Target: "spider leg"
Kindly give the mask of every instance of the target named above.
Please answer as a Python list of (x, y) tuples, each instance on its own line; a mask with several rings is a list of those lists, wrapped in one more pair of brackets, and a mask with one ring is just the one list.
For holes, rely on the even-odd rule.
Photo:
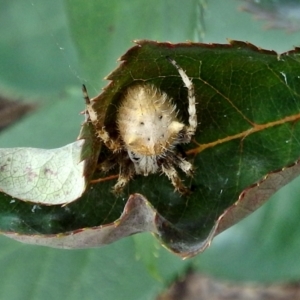
[(97, 116), (95, 112), (92, 107), (91, 103), (90, 98), (87, 91), (86, 87), (83, 83), (82, 88), (83, 96), (86, 104), (85, 117), (85, 121), (91, 120), (93, 124), (97, 122)]
[(193, 165), (184, 158), (173, 152), (169, 151), (168, 154), (168, 159), (172, 164), (173, 165), (177, 166), (189, 176), (193, 176), (194, 172), (194, 170)]
[[(122, 146), (119, 140), (115, 140), (110, 137), (108, 132), (106, 131), (104, 126), (99, 130), (97, 130), (97, 134), (98, 136), (103, 142), (107, 148), (114, 152), (119, 152), (122, 148)], [(83, 94), (86, 104), (87, 108), (85, 112), (86, 117), (86, 121), (91, 120), (93, 124), (97, 124), (97, 115), (93, 108), (86, 88), (84, 84), (82, 87)]]
[(189, 117), (189, 125), (186, 129), (186, 139), (186, 143), (190, 142), (191, 138), (195, 133), (197, 128), (197, 123), (196, 102), (194, 86), (194, 85), (183, 69), (176, 63), (176, 61), (168, 57), (166, 58), (174, 65), (181, 77), (185, 85), (188, 90), (188, 95), (189, 105), (188, 109)]
[(183, 185), (182, 181), (179, 176), (176, 170), (172, 165), (168, 164), (162, 164), (161, 167), (163, 173), (170, 179), (172, 183), (175, 188), (175, 191), (177, 191), (181, 194), (189, 194), (190, 192), (190, 190)]
[(108, 149), (109, 149), (115, 153), (120, 151), (122, 150), (122, 146), (119, 140), (117, 139), (112, 139), (109, 134), (105, 129), (105, 127), (102, 127), (101, 129), (97, 131), (97, 133), (100, 138)]
[(117, 158), (117, 154), (114, 154), (112, 155), (100, 163), (99, 164), (97, 167), (99, 169), (103, 172), (105, 173), (114, 168), (117, 164), (118, 163)]
[(189, 176), (193, 176), (194, 172), (194, 169), (192, 164), (184, 159), (180, 158), (179, 157), (178, 164), (178, 165), (182, 171), (183, 171)]
[(123, 190), (126, 185), (134, 175), (134, 167), (133, 163), (129, 160), (127, 159), (120, 164), (119, 175), (117, 182), (114, 186), (113, 189), (113, 193), (117, 195), (121, 194)]

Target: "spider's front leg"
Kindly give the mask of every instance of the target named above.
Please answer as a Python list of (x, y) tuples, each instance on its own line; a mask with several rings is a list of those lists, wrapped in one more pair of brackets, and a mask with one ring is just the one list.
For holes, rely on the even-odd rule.
[[(97, 133), (98, 137), (101, 139), (107, 148), (115, 153), (121, 151), (122, 147), (122, 146), (119, 140), (112, 139), (109, 134), (106, 130), (104, 126), (99, 130), (98, 128)], [(86, 104), (86, 121), (90, 120), (95, 126), (96, 127), (98, 121), (97, 118), (97, 114), (95, 110), (94, 110), (91, 102), (86, 88), (83, 84), (82, 89), (83, 94)]]

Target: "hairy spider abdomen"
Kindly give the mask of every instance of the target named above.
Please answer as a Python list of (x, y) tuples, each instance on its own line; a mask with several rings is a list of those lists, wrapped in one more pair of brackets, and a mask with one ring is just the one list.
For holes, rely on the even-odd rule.
[(163, 154), (171, 147), (175, 145), (178, 138), (178, 133), (183, 129), (184, 125), (178, 121), (176, 114), (176, 108), (167, 94), (156, 89), (153, 85), (147, 84), (133, 86), (129, 88), (119, 108), (117, 117), (118, 123), (118, 128), (125, 147), (129, 152), (132, 152), (139, 156), (158, 156)]

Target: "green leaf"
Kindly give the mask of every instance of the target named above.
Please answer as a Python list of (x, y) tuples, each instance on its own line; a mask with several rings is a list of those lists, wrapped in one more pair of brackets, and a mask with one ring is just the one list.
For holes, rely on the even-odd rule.
[[(168, 181), (161, 177), (152, 180), (148, 178), (137, 178), (130, 184), (129, 193), (140, 192), (150, 201), (162, 216), (171, 223), (157, 221), (159, 234), (168, 247), (184, 256), (191, 255), (203, 250), (210, 244), (212, 237), (238, 221), (260, 206), (278, 189), (299, 175), (299, 168), (296, 163), (299, 157), (299, 145), (297, 141), (297, 127), (294, 123), (299, 119), (299, 53), (294, 51), (278, 56), (275, 52), (260, 50), (251, 45), (240, 42), (233, 42), (229, 45), (168, 44), (140, 41), (137, 46), (128, 51), (121, 59), (125, 62), (107, 78), (113, 81), (100, 96), (93, 99), (95, 109), (99, 114), (98, 130), (104, 125), (113, 132), (116, 127), (114, 122), (115, 108), (119, 106), (120, 94), (132, 83), (147, 82), (152, 83), (172, 96), (187, 122), (187, 96), (180, 77), (166, 59), (167, 55), (176, 60), (193, 80), (195, 86), (198, 103), (198, 118), (200, 125), (193, 144), (185, 149), (192, 158), (197, 171), (193, 181), (189, 183), (194, 192), (190, 197), (185, 198), (171, 192), (172, 187)], [(105, 123), (101, 122), (104, 118), (104, 111), (106, 115)]]
[[(296, 163), (299, 157), (300, 148), (298, 143), (299, 95), (300, 90), (299, 77), (300, 70), (298, 49), (279, 56), (276, 52), (258, 49), (252, 45), (240, 42), (233, 42), (229, 45), (180, 44), (158, 43), (147, 41), (139, 41), (137, 45), (128, 51), (122, 58), (123, 64), (108, 77), (112, 81), (102, 94), (91, 100), (98, 117), (96, 130), (105, 125), (108, 131), (113, 133), (116, 129), (114, 116), (122, 94), (128, 86), (142, 82), (151, 83), (172, 96), (179, 110), (183, 120), (187, 123), (187, 92), (177, 71), (165, 57), (170, 56), (185, 70), (195, 85), (199, 125), (193, 143), (183, 147), (196, 169), (194, 179), (186, 178), (186, 183), (193, 191), (191, 195), (182, 197), (174, 191), (167, 177), (157, 174), (148, 177), (136, 176), (129, 184), (125, 191), (124, 197), (117, 197), (109, 191), (116, 181), (110, 179), (110, 175), (117, 175), (118, 170), (112, 170), (106, 180), (92, 185), (78, 201), (63, 208), (39, 209), (39, 221), (28, 213), (30, 209), (16, 203), (11, 218), (15, 218), (15, 222), (7, 223), (7, 215), (0, 220), (3, 230), (25, 234), (20, 239), (28, 241), (34, 239), (34, 243), (65, 247), (93, 246), (105, 244), (102, 232), (98, 241), (88, 242), (90, 232), (97, 237), (96, 232), (104, 231), (100, 226), (106, 224), (108, 231), (115, 227), (127, 225), (124, 219), (126, 212), (140, 217), (145, 206), (148, 217), (142, 222), (130, 222), (129, 229), (116, 234), (112, 231), (116, 238), (144, 230), (150, 230), (156, 233), (164, 244), (173, 251), (183, 256), (191, 256), (207, 248), (214, 236), (237, 222), (264, 203), (276, 190), (299, 175), (299, 168)], [(25, 237), (32, 232), (33, 228), (41, 234), (55, 234), (62, 233), (73, 234), (71, 245), (59, 236)], [(131, 194), (139, 193), (144, 196), (136, 195), (132, 198), (143, 199), (142, 204), (135, 204), (132, 210), (124, 209), (124, 201)], [(100, 155), (100, 161), (105, 159), (109, 154), (104, 148)], [(7, 211), (10, 204), (2, 200), (3, 211)], [(54, 223), (49, 226), (49, 221), (55, 216), (59, 216)], [(88, 227), (95, 227), (94, 230), (80, 230)], [(66, 222), (71, 214), (73, 222)], [(104, 175), (97, 173), (94, 178)], [(26, 227), (22, 220), (26, 217)], [(130, 207), (130, 200), (126, 205)]]
[(1, 58), (0, 71), (0, 85), (3, 92), (10, 92), (13, 96), (17, 95), (22, 98), (29, 95), (38, 99), (39, 103), (44, 103), (46, 96), (52, 95), (51, 102), (53, 104), (53, 97), (62, 96), (62, 91), (65, 91), (66, 87), (77, 82), (74, 75), (78, 69), (78, 63), (69, 32), (67, 21), (64, 11), (64, 6), (62, 1), (56, 1), (52, 2), (32, 0), (30, 3), (22, 1), (10, 2), (3, 4), (0, 23), (1, 29), (0, 54)]
[(2, 191), (16, 198), (40, 204), (63, 204), (71, 202), (80, 197), (85, 189), (86, 183), (83, 174), (84, 162), (80, 162), (80, 157), (81, 149), (83, 145), (84, 141), (78, 141), (61, 148), (49, 150), (30, 148), (14, 148), (0, 149), (1, 165), (0, 187)]
[[(51, 205), (66, 204), (72, 202), (81, 196), (85, 190), (88, 181), (87, 174), (93, 173), (93, 166), (98, 155), (99, 151), (93, 144), (94, 139), (89, 136), (90, 125), (85, 122), (79, 140), (61, 148), (48, 150), (44, 149), (28, 148), (12, 148), (0, 149), (0, 189), (7, 194), (14, 198), (31, 202), (38, 204)], [(10, 200), (15, 202), (15, 199)], [(86, 140), (82, 138), (89, 138)]]
[(136, 246), (132, 239), (124, 239), (110, 246), (98, 249), (80, 250), (61, 250), (42, 247), (33, 247), (0, 237), (0, 257), (1, 269), (4, 275), (0, 283), (0, 299), (43, 299), (47, 300), (58, 299), (74, 300), (85, 299), (154, 299), (167, 283), (180, 269), (184, 262), (175, 257), (166, 260), (167, 254), (163, 248), (160, 252), (160, 258), (155, 259), (162, 265), (165, 261), (173, 263), (172, 274), (164, 277), (163, 281), (158, 281), (149, 274), (141, 261), (136, 259)]

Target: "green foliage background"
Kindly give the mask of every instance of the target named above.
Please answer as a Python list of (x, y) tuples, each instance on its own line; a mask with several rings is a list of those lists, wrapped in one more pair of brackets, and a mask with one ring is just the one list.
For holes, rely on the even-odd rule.
[[(252, 16), (237, 10), (240, 2), (232, 0), (207, 0), (204, 20), (201, 16), (200, 1), (192, 0), (181, 2), (152, 0), (107, 1), (97, 0), (90, 1), (76, 0), (54, 1), (38, 0), (15, 0), (2, 4), (0, 12), (0, 86), (2, 94), (39, 104), (39, 109), (33, 114), (7, 130), (0, 135), (0, 147), (17, 147), (21, 146), (51, 148), (59, 147), (75, 140), (84, 117), (79, 114), (84, 108), (81, 92), (81, 84), (86, 83), (92, 96), (97, 95), (106, 82), (101, 79), (115, 68), (117, 58), (133, 45), (131, 41), (137, 39), (150, 39), (162, 41), (181, 42), (187, 40), (220, 43), (226, 43), (226, 38), (248, 41), (260, 47), (284, 52), (299, 44), (299, 34), (275, 30), (267, 31), (262, 29), (264, 23), (253, 20)], [(21, 244), (0, 235), (0, 268), (3, 275), (0, 284), (0, 299), (154, 299), (158, 292), (190, 266), (212, 275), (234, 280), (283, 281), (298, 280), (300, 276), (300, 237), (297, 229), (300, 210), (299, 194), (300, 190), (299, 178), (281, 190), (263, 207), (246, 219), (217, 237), (206, 252), (185, 262), (164, 250), (150, 234), (137, 235), (99, 249), (79, 250), (59, 250)]]

